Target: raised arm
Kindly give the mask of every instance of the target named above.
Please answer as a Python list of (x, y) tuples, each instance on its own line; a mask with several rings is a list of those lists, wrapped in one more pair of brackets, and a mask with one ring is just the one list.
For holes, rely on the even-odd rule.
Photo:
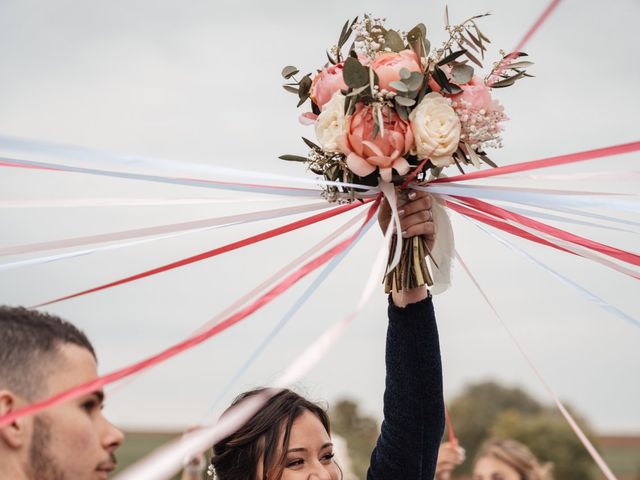
[[(386, 348), (386, 379), (384, 399), (384, 418), (379, 439), (373, 452), (367, 478), (371, 480), (433, 480), (440, 442), (444, 428), (444, 405), (442, 395), (442, 371), (438, 335), (432, 300), (426, 288), (422, 287), (405, 292), (393, 292), (389, 299), (388, 315), (389, 319)], [(402, 223), (407, 235), (424, 234), (432, 241), (434, 232), (430, 212), (431, 202), (429, 197), (417, 195), (400, 206), (404, 212)], [(384, 209), (381, 215), (381, 226), (384, 226)]]

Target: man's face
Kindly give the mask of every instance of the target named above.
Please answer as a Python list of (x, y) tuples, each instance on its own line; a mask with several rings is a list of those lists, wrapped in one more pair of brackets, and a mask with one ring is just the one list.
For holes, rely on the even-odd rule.
[[(71, 401), (66, 402), (46, 410), (34, 418), (33, 431), (29, 448), (29, 461), (31, 478), (41, 480), (104, 480), (115, 467), (115, 451), (123, 441), (123, 434), (107, 421), (102, 413), (103, 393), (100, 391)], [(71, 344), (66, 344), (60, 347), (60, 353), (51, 369), (47, 383), (48, 387), (47, 396), (55, 395), (76, 385), (90, 381), (97, 377), (96, 363), (90, 352), (84, 348)]]

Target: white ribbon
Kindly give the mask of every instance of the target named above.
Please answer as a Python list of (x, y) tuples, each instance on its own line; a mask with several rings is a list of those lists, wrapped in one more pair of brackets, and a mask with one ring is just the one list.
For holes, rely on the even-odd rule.
[(403, 240), (400, 220), (397, 203), (397, 193), (395, 187), (392, 183), (379, 179), (379, 187), (388, 202), (392, 216), (392, 221), (389, 225), (393, 225), (396, 233), (396, 243), (391, 262), (387, 271), (391, 272), (399, 263), (401, 257)]
[(198, 220), (158, 226), (141, 228), (122, 231), (43, 242), (5, 247), (0, 249), (0, 256), (4, 256), (37, 252), (116, 241), (127, 240), (144, 237), (180, 232), (206, 229), (216, 226), (270, 219), (329, 208), (332, 206), (325, 201), (311, 204), (301, 205), (235, 215)]
[(451, 266), (455, 247), (453, 230), (449, 216), (440, 196), (434, 194), (431, 212), (436, 234), (434, 244), (431, 250), (431, 255), (432, 259), (428, 257), (432, 267), (434, 285), (430, 289), (435, 296), (444, 292), (451, 286)]

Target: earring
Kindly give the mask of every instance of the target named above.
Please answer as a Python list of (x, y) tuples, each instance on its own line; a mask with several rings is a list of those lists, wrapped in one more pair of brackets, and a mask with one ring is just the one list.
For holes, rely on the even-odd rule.
[(207, 475), (210, 477), (212, 477), (212, 480), (217, 480), (218, 477), (217, 476), (213, 464), (209, 464), (209, 465), (207, 469)]

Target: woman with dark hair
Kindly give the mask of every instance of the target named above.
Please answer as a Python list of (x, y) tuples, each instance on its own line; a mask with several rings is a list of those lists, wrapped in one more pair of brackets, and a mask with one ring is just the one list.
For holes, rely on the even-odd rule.
[[(388, 310), (389, 320), (386, 348), (386, 381), (384, 397), (384, 418), (377, 444), (372, 454), (368, 475), (368, 480), (433, 480), (439, 445), (444, 430), (444, 406), (442, 396), (442, 372), (438, 336), (431, 296), (426, 286), (406, 291), (393, 291), (390, 297)], [(212, 473), (220, 480), (340, 480), (343, 473), (334, 461), (329, 419), (324, 409), (289, 390), (283, 390), (274, 394), (258, 412), (240, 428), (213, 447)], [(435, 240), (433, 219), (431, 214), (432, 198), (425, 193), (412, 191), (398, 201), (403, 236), (425, 235), (431, 249)], [(379, 217), (381, 228), (385, 230), (391, 219), (390, 207), (384, 202)], [(248, 398), (266, 391), (257, 390), (241, 394), (230, 408)]]

